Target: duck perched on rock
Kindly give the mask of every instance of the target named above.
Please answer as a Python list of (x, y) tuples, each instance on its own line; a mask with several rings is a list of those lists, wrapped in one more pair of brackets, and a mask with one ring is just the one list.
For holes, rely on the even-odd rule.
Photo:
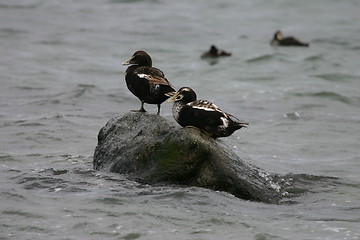
[(305, 43), (301, 41), (296, 38), (291, 36), (289, 37), (283, 37), (282, 32), (280, 31), (276, 31), (272, 40), (271, 41), (271, 45), (274, 46), (300, 46), (307, 47), (310, 45), (307, 43)]
[(196, 100), (197, 98), (196, 94), (190, 87), (184, 87), (175, 92), (167, 94), (173, 96), (168, 102), (174, 102), (173, 109), (172, 109), (175, 120), (183, 127), (194, 127), (200, 129), (208, 135), (214, 138), (225, 137), (230, 135), (237, 130), (250, 124), (241, 122), (236, 118), (230, 114), (224, 112), (215, 105), (211, 103), (206, 100)]
[(223, 50), (218, 49), (215, 45), (211, 45), (211, 46), (209, 50), (209, 51), (204, 52), (201, 56), (201, 58), (216, 58), (224, 56), (231, 56), (232, 54), (233, 53), (227, 52)]
[(143, 112), (147, 112), (144, 108), (144, 103), (153, 104), (157, 104), (158, 110), (157, 114), (160, 114), (160, 106), (162, 102), (169, 98), (166, 93), (175, 91), (172, 87), (169, 82), (165, 77), (163, 72), (156, 68), (152, 67), (152, 60), (150, 56), (144, 51), (136, 51), (129, 60), (123, 62), (123, 65), (129, 65), (128, 69), (127, 67), (125, 78), (128, 89), (141, 101), (141, 108), (136, 111)]

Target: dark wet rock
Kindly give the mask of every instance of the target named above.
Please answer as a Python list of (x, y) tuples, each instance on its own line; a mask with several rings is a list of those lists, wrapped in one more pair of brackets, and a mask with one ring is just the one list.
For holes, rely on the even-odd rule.
[(201, 187), (228, 192), (242, 199), (260, 201), (271, 203), (279, 203), (280, 195), (273, 187), (263, 171), (243, 161), (231, 150), (224, 145), (221, 140), (216, 140), (195, 129), (175, 126), (162, 116), (143, 113), (129, 113), (124, 116), (111, 119), (100, 131), (98, 137), (98, 144), (95, 150), (94, 159), (94, 170), (108, 171), (126, 174), (131, 178), (140, 180), (149, 183), (171, 183)]

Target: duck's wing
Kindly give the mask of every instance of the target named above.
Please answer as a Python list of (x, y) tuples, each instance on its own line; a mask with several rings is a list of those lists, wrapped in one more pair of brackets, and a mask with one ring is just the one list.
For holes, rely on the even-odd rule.
[(205, 126), (211, 126), (213, 127), (221, 125), (223, 122), (221, 118), (225, 117), (224, 113), (215, 105), (205, 100), (196, 100), (185, 105), (181, 110), (182, 120), (187, 126), (191, 125), (205, 129)]
[(230, 121), (238, 125), (243, 127), (247, 127), (249, 124), (240, 120), (231, 114), (227, 113), (223, 111), (218, 107), (214, 104), (205, 100), (198, 100), (188, 104), (194, 107), (193, 108), (197, 109), (197, 111), (202, 110), (207, 112), (207, 116), (213, 121), (217, 118), (220, 121), (216, 121), (218, 126), (219, 125), (224, 124), (224, 125), (228, 125)]
[(308, 44), (303, 42), (298, 39), (294, 37), (289, 36), (291, 37), (286, 37), (280, 40), (281, 45), (296, 46), (308, 46)]
[(135, 74), (140, 78), (142, 79), (146, 79), (150, 84), (167, 85), (171, 86), (170, 85), (169, 81), (166, 79), (162, 71), (156, 68), (143, 66), (145, 67), (140, 67), (135, 70), (134, 73)]
[(186, 104), (193, 107), (197, 109), (199, 109), (210, 112), (216, 111), (223, 114), (224, 112), (214, 104), (206, 100), (197, 100)]
[(167, 79), (160, 77), (146, 74), (142, 73), (136, 75), (140, 78), (142, 78), (148, 80), (150, 84), (165, 85), (170, 85), (168, 81), (167, 80)]

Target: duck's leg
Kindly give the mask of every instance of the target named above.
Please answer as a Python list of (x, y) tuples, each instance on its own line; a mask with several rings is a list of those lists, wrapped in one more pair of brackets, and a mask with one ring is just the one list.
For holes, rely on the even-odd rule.
[(158, 115), (160, 115), (160, 108), (161, 104), (157, 104), (158, 109), (157, 114)]
[(141, 107), (139, 111), (140, 112), (146, 112), (146, 110), (144, 108), (144, 101), (141, 101)]
[(132, 110), (130, 111), (137, 112), (146, 112), (146, 110), (144, 108), (144, 101), (141, 101), (141, 108), (138, 110)]

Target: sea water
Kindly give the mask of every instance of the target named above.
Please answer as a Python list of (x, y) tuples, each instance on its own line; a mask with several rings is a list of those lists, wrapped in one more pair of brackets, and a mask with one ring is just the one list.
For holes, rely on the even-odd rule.
[[(0, 239), (215, 239), (360, 239), (360, 191), (360, 2), (356, 0), (273, 1), (199, 0), (172, 1), (168, 0), (91, 0), (87, 1), (65, 0), (0, 0), (0, 168), (1, 172), (0, 205)], [(195, 90), (199, 98), (213, 102), (222, 109), (249, 123), (249, 127), (219, 141), (231, 148), (245, 161), (264, 170), (264, 176), (268, 177), (284, 196), (282, 203), (277, 205), (241, 200), (227, 193), (200, 188), (173, 185), (153, 186), (130, 181), (123, 175), (92, 170), (92, 158), (99, 130), (113, 117), (122, 115), (140, 107), (140, 102), (125, 87), (123, 62), (139, 49), (147, 51), (152, 57), (154, 66), (163, 70), (168, 80), (177, 88), (188, 86)], [(311, 44), (309, 48), (290, 48), (271, 47), (269, 43), (276, 30), (282, 30), (285, 36), (291, 35)], [(201, 60), (200, 55), (212, 45), (233, 53), (231, 57), (210, 61)], [(163, 103), (160, 115), (175, 123), (171, 114), (171, 104)], [(157, 112), (157, 106), (145, 104), (145, 108), (151, 115)]]

